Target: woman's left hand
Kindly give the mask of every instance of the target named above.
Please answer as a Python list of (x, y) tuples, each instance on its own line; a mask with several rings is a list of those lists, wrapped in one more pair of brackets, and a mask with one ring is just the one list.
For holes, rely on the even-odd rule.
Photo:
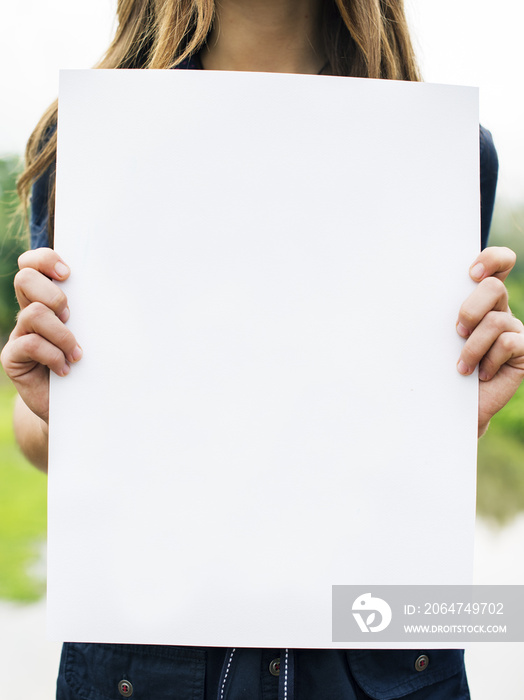
[(504, 281), (514, 266), (516, 259), (515, 253), (507, 248), (491, 247), (482, 251), (470, 268), (470, 277), (479, 284), (461, 307), (457, 322), (457, 333), (466, 340), (457, 365), (458, 372), (468, 376), (479, 365), (479, 409), (478, 426), (479, 436), (485, 432), (492, 416), (504, 406), (515, 393), (524, 377), (524, 324), (512, 315), (508, 305), (508, 295)]

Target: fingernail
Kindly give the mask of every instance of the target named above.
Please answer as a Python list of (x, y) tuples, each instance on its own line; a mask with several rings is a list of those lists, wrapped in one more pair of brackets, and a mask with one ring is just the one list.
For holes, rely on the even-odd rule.
[(483, 264), (481, 263), (477, 263), (471, 268), (470, 273), (471, 277), (474, 279), (481, 279), (485, 272), (485, 268)]
[(68, 320), (70, 316), (70, 312), (69, 307), (66, 307), (66, 308), (59, 317), (60, 320), (64, 323), (66, 323)]
[(60, 261), (58, 261), (55, 265), (54, 269), (57, 275), (62, 278), (66, 277), (69, 274), (70, 270), (65, 264)]
[(470, 335), (468, 329), (459, 322), (457, 322), (457, 324), (456, 328), (458, 333), (461, 337), (466, 338)]
[(70, 367), (69, 364), (66, 363), (62, 369), (61, 374), (62, 376), (66, 376), (70, 371)]
[(488, 380), (489, 376), (487, 372), (483, 369), (480, 369), (479, 372), (479, 379), (483, 381), (484, 381)]
[(463, 375), (465, 375), (469, 374), (469, 369), (467, 365), (461, 360), (457, 363), (457, 368), (459, 372)]
[(72, 358), (74, 362), (76, 362), (80, 360), (83, 354), (83, 352), (80, 346), (78, 344), (74, 349), (72, 353)]

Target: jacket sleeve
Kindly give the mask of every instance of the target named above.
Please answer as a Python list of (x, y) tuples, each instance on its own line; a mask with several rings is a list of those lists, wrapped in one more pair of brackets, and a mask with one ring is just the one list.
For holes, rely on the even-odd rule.
[(51, 176), (49, 168), (35, 181), (32, 187), (31, 200), (31, 209), (29, 225), (30, 229), (30, 233), (31, 249), (49, 246), (48, 229), (48, 221), (49, 217), (48, 210), (48, 200)]
[[(56, 164), (54, 163), (47, 168), (33, 184), (31, 192), (30, 213), (29, 227), (30, 229), (30, 240), (32, 249), (49, 246), (48, 223), (49, 219), (48, 202), (50, 191), (54, 183)], [(41, 150), (46, 145), (56, 130), (56, 125), (51, 125), (43, 136), (40, 146)]]
[(498, 158), (491, 133), (480, 125), (480, 187), (481, 209), (481, 245), (482, 249), (487, 246), (492, 217), (496, 191), (498, 172)]

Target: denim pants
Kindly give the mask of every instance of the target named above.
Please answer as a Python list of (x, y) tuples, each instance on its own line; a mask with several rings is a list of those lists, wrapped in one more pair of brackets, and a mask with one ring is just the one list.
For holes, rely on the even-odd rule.
[(135, 700), (393, 700), (399, 698), (406, 700), (470, 700), (462, 650), (318, 650), (238, 649), (129, 645), (68, 643), (64, 645), (57, 687), (57, 700), (120, 700), (124, 696)]

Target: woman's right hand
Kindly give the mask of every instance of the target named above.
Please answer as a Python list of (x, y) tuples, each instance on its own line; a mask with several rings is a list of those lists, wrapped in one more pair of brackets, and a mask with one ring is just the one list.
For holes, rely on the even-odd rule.
[(20, 309), (15, 327), (1, 354), (1, 362), (5, 371), (16, 387), (20, 396), (28, 408), (47, 425), (49, 414), (49, 369), (61, 376), (68, 375), (70, 364), (78, 361), (82, 355), (82, 351), (71, 331), (65, 325), (69, 317), (69, 310), (66, 295), (52, 280), (63, 281), (69, 276), (70, 270), (57, 253), (48, 247), (25, 252), (19, 259), (19, 271), (15, 278), (15, 290)]

